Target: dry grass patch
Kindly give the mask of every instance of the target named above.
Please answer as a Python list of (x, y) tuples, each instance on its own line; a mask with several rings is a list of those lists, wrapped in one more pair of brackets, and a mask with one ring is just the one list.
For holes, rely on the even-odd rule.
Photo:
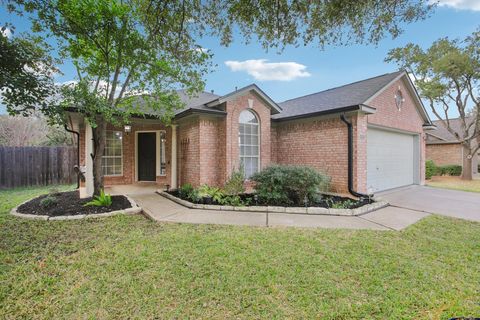
[(433, 187), (449, 189), (465, 191), (472, 192), (480, 192), (480, 179), (476, 179), (469, 181), (460, 179), (460, 177), (446, 176), (433, 176), (432, 179), (427, 181), (427, 185)]

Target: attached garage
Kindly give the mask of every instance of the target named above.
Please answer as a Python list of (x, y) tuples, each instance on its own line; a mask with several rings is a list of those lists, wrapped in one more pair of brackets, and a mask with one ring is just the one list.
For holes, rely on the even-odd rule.
[(369, 127), (367, 133), (367, 187), (370, 192), (376, 192), (419, 183), (419, 152), (420, 152), (418, 135), (396, 131)]

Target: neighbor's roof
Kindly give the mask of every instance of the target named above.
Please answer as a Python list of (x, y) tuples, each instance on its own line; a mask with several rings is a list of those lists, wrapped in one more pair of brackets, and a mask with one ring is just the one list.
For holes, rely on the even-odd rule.
[(370, 98), (400, 75), (405, 71), (397, 71), (352, 83), (338, 87), (296, 98), (279, 103), (283, 111), (279, 114), (272, 117), (274, 119), (284, 119), (331, 111), (335, 111), (346, 108), (359, 106), (363, 104)]
[[(444, 126), (441, 120), (436, 120), (432, 122), (437, 127), (435, 131), (427, 133), (427, 138), (426, 143), (429, 144), (455, 143), (459, 143), (458, 139)], [(449, 119), (450, 128), (461, 135), (462, 129), (462, 122), (461, 118), (456, 118), (454, 119)], [(467, 125), (469, 125), (474, 118), (467, 118)], [(474, 126), (470, 128), (473, 133)]]

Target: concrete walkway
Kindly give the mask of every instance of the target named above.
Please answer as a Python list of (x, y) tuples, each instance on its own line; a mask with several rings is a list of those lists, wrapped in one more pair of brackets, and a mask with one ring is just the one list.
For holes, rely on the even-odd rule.
[(180, 223), (211, 224), (240, 225), (266, 227), (288, 227), (325, 228), (360, 229), (381, 230), (400, 230), (414, 223), (428, 215), (428, 213), (405, 209), (388, 207), (358, 217), (354, 216), (336, 216), (271, 213), (257, 212), (244, 212), (218, 211), (191, 209), (182, 206), (155, 193), (149, 192), (143, 193), (129, 194), (143, 209), (146, 214), (155, 221)]

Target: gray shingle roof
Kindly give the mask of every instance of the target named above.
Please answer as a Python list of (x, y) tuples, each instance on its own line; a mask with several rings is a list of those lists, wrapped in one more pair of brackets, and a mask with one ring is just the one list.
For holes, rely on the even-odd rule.
[(186, 94), (184, 90), (178, 90), (177, 93), (182, 101), (186, 104), (185, 108), (177, 111), (176, 114), (181, 113), (189, 109), (203, 110), (207, 110), (211, 111), (213, 109), (205, 106), (205, 104), (214, 100), (215, 100), (221, 96), (208, 92), (199, 92), (195, 97), (190, 97)]
[[(219, 96), (209, 92), (201, 92), (196, 94), (195, 96), (191, 97), (183, 90), (178, 90), (177, 93), (180, 99), (185, 105), (184, 107), (175, 111), (175, 116), (180, 114), (191, 111), (198, 111), (203, 112), (224, 114), (225, 112), (211, 107), (207, 107), (205, 104), (212, 101), (217, 99)], [(153, 110), (141, 96), (137, 96), (135, 102), (135, 106), (139, 114), (144, 114), (150, 116), (161, 116), (162, 112), (161, 110), (159, 111)]]
[[(440, 120), (436, 120), (432, 122), (437, 128), (433, 131), (427, 133), (427, 137), (426, 144), (447, 143), (458, 142), (458, 139), (449, 131), (448, 131)], [(461, 122), (461, 118), (449, 119), (450, 124), (450, 128), (457, 132), (462, 136)], [(472, 118), (467, 118), (467, 126), (475, 119)], [(474, 127), (472, 125), (471, 130), (473, 134)]]
[(401, 74), (404, 71), (397, 71), (368, 79), (352, 83), (301, 97), (285, 101), (279, 104), (283, 110), (281, 113), (272, 117), (274, 119), (282, 119), (322, 112), (332, 111), (336, 109), (360, 105), (364, 103), (377, 92)]

